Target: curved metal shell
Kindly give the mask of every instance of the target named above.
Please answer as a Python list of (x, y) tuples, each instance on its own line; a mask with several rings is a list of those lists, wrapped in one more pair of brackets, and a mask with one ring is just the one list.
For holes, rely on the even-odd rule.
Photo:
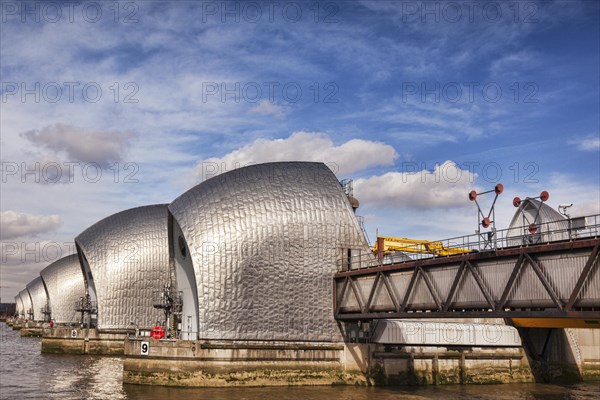
[(46, 291), (41, 277), (39, 275), (27, 285), (27, 289), (29, 293), (31, 299), (33, 312), (33, 321), (45, 321), (45, 316), (43, 312), (44, 309), (47, 305), (48, 299)]
[[(335, 176), (323, 163), (281, 162), (249, 166), (214, 177), (194, 187), (172, 202), (168, 207), (174, 218), (172, 245), (177, 263), (189, 259), (193, 265), (191, 292), (197, 291), (197, 315), (192, 315), (185, 309), (190, 300), (184, 292), (183, 332), (194, 332), (189, 338), (209, 339), (323, 341), (342, 340), (333, 315), (333, 275), (341, 263), (342, 253), (347, 256), (346, 248), (371, 254), (349, 200)], [(181, 268), (176, 265), (178, 289), (182, 290)]]
[(15, 315), (16, 315), (20, 316), (24, 314), (23, 309), (23, 303), (19, 294), (16, 295), (14, 299), (15, 299), (16, 308), (15, 309)]
[(449, 346), (468, 346), (517, 347), (522, 346), (518, 331), (514, 327), (490, 323), (438, 322), (430, 322), (426, 320), (384, 320), (377, 320), (376, 326), (371, 339), (373, 343), (386, 344)]
[(75, 310), (75, 305), (81, 297), (85, 296), (85, 286), (81, 266), (77, 254), (73, 254), (62, 258), (54, 262), (42, 270), (40, 274), (48, 294), (48, 298), (52, 320), (56, 323), (68, 323), (77, 321), (77, 314)]
[[(507, 234), (507, 246), (515, 246), (569, 239), (569, 227), (568, 220), (558, 212), (546, 204), (537, 200), (528, 198), (522, 201), (511, 221)], [(529, 228), (533, 223), (538, 227), (534, 234), (530, 232)]]
[(32, 308), (31, 298), (27, 289), (28, 288), (24, 288), (19, 294), (19, 298), (20, 296), (23, 306), (23, 310), (22, 317), (27, 319), (32, 318), (33, 309)]
[(162, 311), (153, 308), (153, 295), (170, 282), (168, 242), (168, 213), (166, 205), (150, 205), (131, 209), (117, 213), (98, 222), (74, 238), (84, 273), (87, 287), (93, 299), (97, 300), (97, 328), (102, 329), (124, 329), (131, 328), (132, 322), (142, 328), (148, 328), (154, 326), (156, 322), (164, 318)]

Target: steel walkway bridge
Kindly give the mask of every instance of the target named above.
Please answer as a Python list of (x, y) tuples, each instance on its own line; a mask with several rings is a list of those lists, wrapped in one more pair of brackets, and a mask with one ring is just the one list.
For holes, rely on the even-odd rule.
[(402, 255), (403, 261), (378, 254), (362, 254), (347, 249), (343, 249), (343, 259), (334, 278), (334, 306), (335, 318), (341, 321), (355, 321), (388, 318), (507, 318), (528, 320), (537, 318), (560, 319), (558, 326), (567, 327), (576, 321), (585, 322), (585, 327), (600, 327), (600, 273), (598, 268), (600, 244), (600, 215), (581, 218), (563, 229), (550, 231), (548, 227), (538, 226), (533, 231), (529, 225), (520, 231), (514, 229), (445, 240), (444, 247), (468, 249), (468, 253), (443, 257), (424, 254), (408, 257)]

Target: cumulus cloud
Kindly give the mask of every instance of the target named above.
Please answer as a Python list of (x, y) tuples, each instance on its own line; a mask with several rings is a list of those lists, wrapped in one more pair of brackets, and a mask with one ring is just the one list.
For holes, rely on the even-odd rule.
[(361, 204), (395, 208), (415, 208), (419, 209), (434, 208), (449, 208), (469, 205), (467, 194), (475, 187), (476, 174), (468, 170), (463, 170), (452, 161), (446, 161), (436, 166), (433, 171), (424, 170), (416, 172), (391, 172), (354, 181), (354, 192)]
[(0, 239), (4, 240), (13, 239), (26, 236), (32, 236), (56, 230), (61, 225), (61, 221), (59, 215), (40, 216), (8, 210), (0, 212)]
[(257, 139), (252, 143), (231, 152), (220, 158), (210, 158), (199, 162), (196, 168), (194, 177), (196, 182), (229, 170), (256, 163), (283, 161), (302, 161), (325, 162), (337, 175), (344, 175), (372, 167), (393, 165), (398, 155), (393, 147), (384, 143), (359, 139), (352, 139), (338, 146), (334, 144), (328, 135), (322, 133), (299, 131), (284, 139)]
[(103, 130), (88, 129), (61, 123), (57, 123), (38, 130), (27, 131), (21, 135), (40, 148), (57, 153), (64, 153), (70, 162), (96, 163), (103, 167), (108, 167), (114, 163), (122, 160), (123, 153), (135, 135), (131, 131)]

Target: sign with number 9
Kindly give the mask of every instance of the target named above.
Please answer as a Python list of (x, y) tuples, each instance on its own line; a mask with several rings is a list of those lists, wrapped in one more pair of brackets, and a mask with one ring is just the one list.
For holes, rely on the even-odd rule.
[(141, 342), (141, 355), (149, 355), (149, 343), (150, 342), (145, 341)]

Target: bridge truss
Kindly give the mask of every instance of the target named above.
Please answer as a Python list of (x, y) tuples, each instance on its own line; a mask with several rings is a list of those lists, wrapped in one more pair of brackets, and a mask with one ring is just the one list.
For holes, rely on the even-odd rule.
[(598, 271), (600, 244), (600, 237), (587, 238), (499, 249), (445, 257), (435, 257), (385, 265), (381, 263), (365, 268), (344, 270), (337, 273), (334, 278), (334, 311), (336, 319), (349, 321), (391, 318), (570, 318), (600, 320), (600, 275)]

